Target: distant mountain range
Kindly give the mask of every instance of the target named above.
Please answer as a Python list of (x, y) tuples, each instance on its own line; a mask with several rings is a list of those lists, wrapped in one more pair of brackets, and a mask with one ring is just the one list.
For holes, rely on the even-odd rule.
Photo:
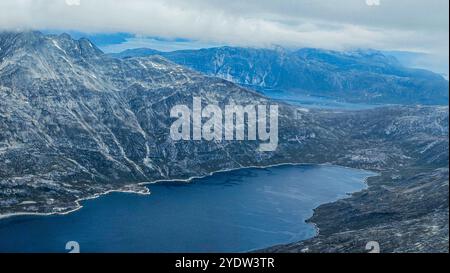
[(409, 68), (402, 66), (395, 57), (385, 55), (381, 52), (372, 50), (362, 50), (350, 52), (341, 52), (307, 48), (294, 51), (279, 49), (260, 49), (229, 47), (221, 47), (197, 50), (185, 50), (170, 52), (161, 52), (147, 48), (131, 49), (111, 55), (119, 58), (140, 57), (154, 55), (159, 55), (176, 63), (206, 74), (219, 77), (258, 90), (280, 90), (303, 95), (321, 96), (349, 102), (360, 102), (369, 103), (447, 105), (449, 96), (449, 82), (440, 75), (426, 70)]

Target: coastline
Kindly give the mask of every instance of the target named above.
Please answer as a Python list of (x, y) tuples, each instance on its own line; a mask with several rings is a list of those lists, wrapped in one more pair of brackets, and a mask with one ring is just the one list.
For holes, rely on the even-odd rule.
[[(76, 207), (67, 211), (43, 213), (35, 212), (37, 213), (29, 212), (20, 212), (4, 214), (0, 214), (0, 221), (9, 218), (17, 216), (41, 216), (62, 215), (66, 215), (79, 210), (83, 208), (82, 201), (95, 199), (107, 194), (115, 192), (120, 193), (126, 193), (142, 195), (150, 195), (151, 193), (149, 189), (145, 186), (147, 185), (168, 182), (176, 182), (189, 183), (195, 179), (200, 179), (211, 176), (215, 174), (248, 169), (262, 169), (281, 166), (300, 166), (305, 165), (328, 166), (334, 166), (348, 169), (357, 169), (347, 166), (335, 165), (331, 163), (277, 163), (278, 164), (273, 164), (261, 166), (249, 166), (233, 168), (223, 169), (211, 172), (201, 176), (194, 176), (184, 179), (159, 179), (154, 181), (135, 183), (137, 184), (128, 184), (118, 189), (110, 190), (90, 196), (85, 197), (75, 200)], [(365, 189), (369, 186), (367, 182), (368, 178), (381, 175), (372, 170), (358, 169), (356, 170), (361, 170), (374, 173), (374, 175), (365, 177), (363, 181), (366, 186)], [(141, 191), (126, 189), (128, 187), (144, 186)], [(318, 227), (313, 223), (307, 223), (314, 226), (316, 233), (313, 237), (317, 236), (319, 233)], [(347, 198), (356, 192), (346, 193), (347, 197), (339, 198), (335, 201)], [(314, 208), (313, 213), (314, 215), (315, 209)]]
[(4, 219), (10, 218), (16, 216), (41, 216), (62, 215), (66, 215), (76, 211), (84, 207), (79, 203), (83, 201), (95, 199), (107, 194), (115, 192), (122, 193), (128, 193), (142, 195), (150, 195), (150, 191), (149, 190), (142, 192), (143, 191), (122, 190), (118, 189), (116, 190), (110, 190), (90, 196), (78, 199), (74, 201), (76, 203), (77, 207), (73, 209), (67, 211), (57, 212), (43, 213), (35, 212), (37, 213), (27, 212), (21, 212), (5, 214), (0, 214), (0, 221)]

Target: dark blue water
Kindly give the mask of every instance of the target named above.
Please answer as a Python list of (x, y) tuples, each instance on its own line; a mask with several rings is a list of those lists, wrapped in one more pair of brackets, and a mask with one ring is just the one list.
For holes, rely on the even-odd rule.
[(360, 190), (365, 187), (364, 178), (374, 174), (369, 172), (332, 166), (303, 165), (301, 166), (281, 166), (264, 169), (246, 169), (214, 174), (209, 177), (194, 180), (190, 183), (164, 183), (149, 185), (152, 195), (140, 195), (125, 193), (114, 193), (83, 202), (83, 208), (68, 215), (40, 216), (20, 216), (0, 220), (0, 252), (65, 252), (66, 241), (75, 241), (79, 243), (81, 252), (240, 252), (306, 239), (315, 235), (314, 226), (303, 222), (312, 215), (312, 210), (319, 205), (344, 197), (348, 193)]
[(302, 95), (297, 92), (293, 92), (281, 90), (260, 90), (263, 94), (271, 98), (288, 103), (293, 105), (300, 106), (305, 108), (318, 109), (341, 110), (361, 110), (372, 109), (378, 107), (386, 106), (389, 104), (378, 104), (356, 103), (347, 102), (325, 97), (315, 96)]

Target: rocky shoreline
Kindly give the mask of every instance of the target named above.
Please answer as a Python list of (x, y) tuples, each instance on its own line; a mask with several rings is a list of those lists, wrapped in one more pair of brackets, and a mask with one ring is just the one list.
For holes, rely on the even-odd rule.
[(287, 252), (291, 253), (326, 252), (367, 252), (366, 244), (371, 241), (379, 242), (380, 251), (388, 253), (395, 252), (449, 252), (449, 210), (448, 206), (449, 198), (448, 168), (440, 168), (432, 170), (416, 169), (412, 167), (399, 170), (394, 176), (392, 171), (382, 171), (380, 176), (370, 177), (368, 181), (369, 188), (355, 193), (351, 197), (319, 206), (312, 217), (308, 221), (316, 226), (320, 232), (313, 238), (304, 241), (270, 247), (256, 252)]

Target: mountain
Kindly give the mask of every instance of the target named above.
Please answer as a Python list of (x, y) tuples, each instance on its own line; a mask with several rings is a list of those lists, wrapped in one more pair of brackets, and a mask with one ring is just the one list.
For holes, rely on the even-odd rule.
[(156, 52), (146, 49), (132, 49), (111, 56), (123, 58), (158, 54), (174, 62), (209, 75), (220, 77), (254, 89), (277, 90), (288, 91), (304, 95), (322, 96), (350, 102), (401, 104), (429, 104), (448, 105), (449, 91), (449, 83), (442, 76), (425, 70), (404, 67), (393, 57), (387, 56), (378, 51), (370, 50), (361, 50), (350, 52), (342, 52), (305, 48), (297, 51), (225, 47), (194, 50), (186, 50), (170, 52)]
[[(384, 234), (383, 241), (389, 244), (390, 250), (425, 251), (430, 249), (448, 252), (448, 245), (443, 245), (448, 236), (448, 107), (396, 106), (360, 111), (308, 110), (274, 101), (258, 93), (222, 79), (205, 75), (174, 63), (160, 56), (138, 57), (119, 59), (105, 54), (87, 39), (74, 40), (68, 35), (44, 35), (39, 32), (0, 32), (0, 217), (21, 213), (60, 213), (69, 212), (80, 207), (79, 200), (93, 197), (115, 190), (145, 193), (147, 189), (139, 183), (171, 179), (185, 179), (195, 176), (204, 176), (216, 171), (253, 166), (264, 166), (283, 163), (326, 163), (377, 171), (381, 176), (368, 180), (369, 189), (319, 210), (312, 219), (318, 223), (321, 235), (311, 245), (320, 245), (317, 251), (335, 250), (332, 239), (339, 240), (343, 250), (360, 251), (358, 238), (367, 238), (368, 234)], [(223, 106), (227, 104), (279, 104), (279, 143), (275, 152), (258, 151), (259, 141), (173, 141), (169, 129), (174, 119), (170, 117), (171, 107), (181, 104), (191, 105), (194, 96), (201, 97), (203, 102)], [(352, 232), (352, 240), (345, 236), (345, 232)], [(282, 249), (301, 249), (297, 245)]]
[[(159, 56), (119, 59), (106, 56), (87, 39), (72, 40), (68, 35), (44, 35), (38, 32), (23, 32), (19, 33), (1, 33), (0, 38), (0, 178), (0, 214), (15, 212), (40, 212), (45, 213), (69, 211), (79, 206), (76, 200), (111, 190), (131, 186), (137, 190), (146, 190), (136, 183), (166, 179), (184, 179), (194, 176), (206, 175), (214, 171), (250, 166), (299, 161), (300, 149), (312, 150), (318, 134), (328, 142), (336, 137), (314, 124), (314, 114), (305, 112), (302, 119), (294, 119), (298, 114), (296, 108), (280, 104), (280, 128), (284, 128), (277, 151), (264, 153), (258, 151), (259, 142), (243, 141), (172, 141), (169, 129), (174, 119), (169, 116), (172, 107), (179, 104), (192, 105), (193, 96), (201, 97), (204, 103), (213, 103), (221, 106), (232, 103), (244, 105), (255, 104), (270, 104), (269, 100), (259, 94), (219, 78), (209, 77), (175, 64)], [(310, 138), (312, 143), (299, 144)], [(309, 153), (305, 153), (303, 157), (313, 157)]]

